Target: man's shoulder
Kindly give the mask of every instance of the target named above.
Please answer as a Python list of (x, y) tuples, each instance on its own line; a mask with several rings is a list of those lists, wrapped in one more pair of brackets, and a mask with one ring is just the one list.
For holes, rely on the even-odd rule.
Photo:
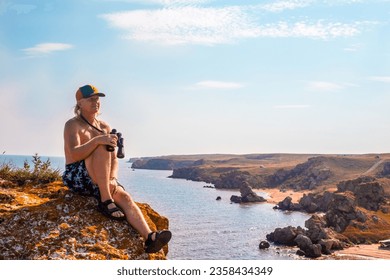
[(65, 124), (65, 128), (69, 128), (76, 127), (80, 126), (80, 120), (77, 116), (75, 117), (74, 117), (68, 120)]
[(99, 124), (102, 129), (109, 129), (110, 127), (105, 121), (101, 120), (99, 120)]

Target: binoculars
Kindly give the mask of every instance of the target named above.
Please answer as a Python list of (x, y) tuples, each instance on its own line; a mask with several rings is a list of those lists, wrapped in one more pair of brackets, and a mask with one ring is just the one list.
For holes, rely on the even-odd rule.
[[(117, 158), (123, 158), (125, 157), (124, 150), (124, 140), (121, 133), (116, 130), (117, 129), (111, 129), (113, 130), (109, 133), (117, 135), (118, 138), (117, 143), (118, 150), (117, 153)], [(107, 151), (111, 152), (115, 150), (115, 147), (108, 145), (106, 147)]]

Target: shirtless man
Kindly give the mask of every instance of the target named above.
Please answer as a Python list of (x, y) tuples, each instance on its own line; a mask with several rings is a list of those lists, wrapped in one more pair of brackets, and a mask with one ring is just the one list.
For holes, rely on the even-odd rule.
[(131, 197), (117, 181), (118, 169), (118, 161), (115, 150), (111, 152), (107, 151), (107, 146), (117, 147), (117, 135), (109, 133), (111, 130), (108, 124), (96, 118), (100, 109), (100, 98), (106, 95), (99, 92), (97, 88), (91, 85), (86, 85), (77, 89), (76, 98), (75, 117), (66, 122), (64, 132), (64, 145), (66, 165), (66, 169), (63, 175), (64, 184), (68, 186), (70, 190), (83, 195), (94, 196), (98, 201), (98, 210), (110, 218), (116, 220), (127, 220), (129, 224), (135, 228), (145, 240), (145, 251), (148, 253), (158, 252), (162, 247), (168, 243), (171, 237), (171, 232), (167, 230), (152, 232), (146, 222), (139, 208)]

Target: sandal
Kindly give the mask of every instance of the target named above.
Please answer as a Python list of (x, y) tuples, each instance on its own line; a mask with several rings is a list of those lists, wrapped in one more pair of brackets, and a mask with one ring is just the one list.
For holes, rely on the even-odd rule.
[[(172, 236), (172, 233), (168, 230), (161, 230), (163, 231), (152, 232), (148, 234), (148, 238), (145, 242), (145, 252), (148, 253), (155, 253), (161, 250), (161, 248), (167, 244), (170, 240)], [(155, 236), (154, 241), (152, 238), (153, 233)]]
[[(111, 219), (121, 221), (121, 220), (125, 220), (126, 218), (123, 212), (114, 202), (112, 199), (109, 199), (103, 202), (99, 201), (98, 208), (99, 211), (106, 216)], [(117, 217), (112, 214), (116, 212), (119, 212), (123, 214), (123, 216), (121, 216)], [(112, 208), (108, 208), (108, 205), (112, 204), (112, 203), (117, 206)]]

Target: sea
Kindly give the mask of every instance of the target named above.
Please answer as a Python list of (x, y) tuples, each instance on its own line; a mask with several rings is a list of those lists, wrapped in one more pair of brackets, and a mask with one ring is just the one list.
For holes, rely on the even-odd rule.
[[(230, 202), (230, 196), (239, 194), (239, 190), (223, 190), (206, 187), (210, 185), (203, 182), (196, 182), (183, 179), (175, 179), (169, 178), (173, 171), (131, 169), (131, 163), (120, 159), (118, 179), (136, 201), (148, 204), (161, 215), (169, 218), (169, 228), (172, 232), (173, 236), (169, 246), (168, 259), (175, 260), (290, 260), (298, 258), (295, 254), (296, 249), (287, 247), (271, 245), (267, 250), (259, 250), (259, 243), (265, 240), (268, 233), (273, 232), (275, 228), (289, 226), (300, 226), (304, 227), (304, 223), (310, 216), (304, 213), (296, 212), (284, 212), (273, 209), (274, 204), (266, 203), (236, 204)], [(17, 167), (22, 167), (25, 161), (31, 161), (32, 156), (24, 156), (0, 155), (0, 166), (5, 163), (10, 163)], [(42, 160), (50, 160), (52, 168), (63, 171), (65, 161), (63, 157), (49, 157), (41, 156)], [(259, 193), (266, 198), (267, 193)], [(217, 197), (222, 197), (218, 201)]]

